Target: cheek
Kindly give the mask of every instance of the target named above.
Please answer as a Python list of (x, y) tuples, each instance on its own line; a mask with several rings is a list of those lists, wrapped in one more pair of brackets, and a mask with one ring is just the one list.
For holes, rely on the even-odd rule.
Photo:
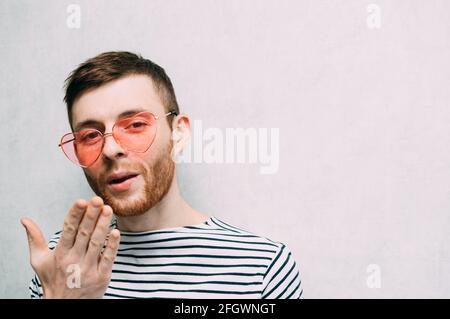
[(155, 159), (155, 152), (152, 146), (147, 152), (143, 153), (139, 153), (133, 154), (132, 162), (134, 163), (138, 163), (142, 166), (146, 167), (147, 169), (151, 167)]
[(87, 177), (91, 179), (96, 180), (98, 179), (100, 170), (99, 169), (99, 164), (97, 163), (98, 161), (96, 163), (91, 166), (87, 169), (84, 169), (84, 173)]
[(154, 162), (160, 157), (162, 152), (165, 150), (167, 142), (161, 137), (163, 136), (157, 136), (160, 137), (159, 139), (154, 141), (150, 148), (144, 153), (137, 153), (134, 155), (140, 158), (140, 159), (148, 164), (150, 164)]

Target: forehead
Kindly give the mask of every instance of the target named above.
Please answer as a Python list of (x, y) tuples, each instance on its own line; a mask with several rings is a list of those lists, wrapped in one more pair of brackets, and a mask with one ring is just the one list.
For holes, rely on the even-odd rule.
[(105, 123), (115, 121), (120, 114), (129, 110), (140, 109), (152, 112), (155, 114), (162, 114), (164, 111), (164, 107), (158, 93), (155, 89), (150, 77), (146, 75), (130, 75), (113, 81), (94, 89), (88, 91), (79, 97), (73, 105), (72, 110), (72, 122), (74, 127), (79, 123), (90, 120)]

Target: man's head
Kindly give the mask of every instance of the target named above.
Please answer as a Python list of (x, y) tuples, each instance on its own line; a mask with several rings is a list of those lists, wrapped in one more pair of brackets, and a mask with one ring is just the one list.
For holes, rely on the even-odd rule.
[(172, 159), (173, 148), (181, 149), (189, 135), (189, 118), (184, 115), (175, 116), (179, 111), (173, 87), (169, 78), (161, 67), (148, 60), (129, 52), (106, 52), (86, 61), (71, 73), (66, 81), (66, 93), (64, 99), (67, 105), (69, 120), (73, 132), (94, 128), (102, 133), (110, 133), (117, 121), (141, 112), (150, 112), (155, 116), (154, 127), (156, 128), (154, 141), (145, 152), (135, 152), (122, 143), (118, 143), (112, 135), (106, 135), (101, 153), (95, 162), (84, 169), (84, 173), (94, 192), (105, 200), (118, 216), (128, 216), (139, 215), (147, 211), (161, 200), (168, 192), (175, 176), (175, 165)]

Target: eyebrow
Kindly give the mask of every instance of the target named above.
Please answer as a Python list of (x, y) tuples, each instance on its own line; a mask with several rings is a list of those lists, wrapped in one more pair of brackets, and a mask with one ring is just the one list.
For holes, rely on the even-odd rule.
[[(102, 122), (92, 119), (88, 119), (79, 123), (75, 126), (74, 131), (77, 131), (81, 129), (81, 128), (93, 126), (104, 126)], [(141, 112), (149, 111), (148, 110), (142, 109), (133, 109), (131, 110), (125, 111), (120, 114), (116, 120), (117, 120), (131, 116)]]

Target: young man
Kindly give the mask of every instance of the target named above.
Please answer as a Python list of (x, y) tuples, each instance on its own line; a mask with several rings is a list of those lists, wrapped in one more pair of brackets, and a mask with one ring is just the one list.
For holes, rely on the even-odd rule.
[(73, 205), (65, 218), (62, 231), (55, 234), (47, 244), (38, 226), (28, 218), (22, 218), (29, 242), (31, 264), (36, 274), (32, 280), (30, 288), (32, 298), (133, 298), (137, 297), (182, 298), (303, 298), (299, 269), (289, 250), (285, 245), (234, 227), (213, 216), (208, 216), (193, 209), (180, 195), (177, 180), (174, 159), (186, 145), (190, 136), (190, 118), (180, 113), (171, 81), (162, 68), (148, 60), (129, 52), (107, 52), (88, 60), (72, 72), (66, 81), (65, 100), (72, 132), (62, 136), (60, 147), (67, 157), (82, 168), (89, 184), (97, 195), (89, 201), (79, 199)]

